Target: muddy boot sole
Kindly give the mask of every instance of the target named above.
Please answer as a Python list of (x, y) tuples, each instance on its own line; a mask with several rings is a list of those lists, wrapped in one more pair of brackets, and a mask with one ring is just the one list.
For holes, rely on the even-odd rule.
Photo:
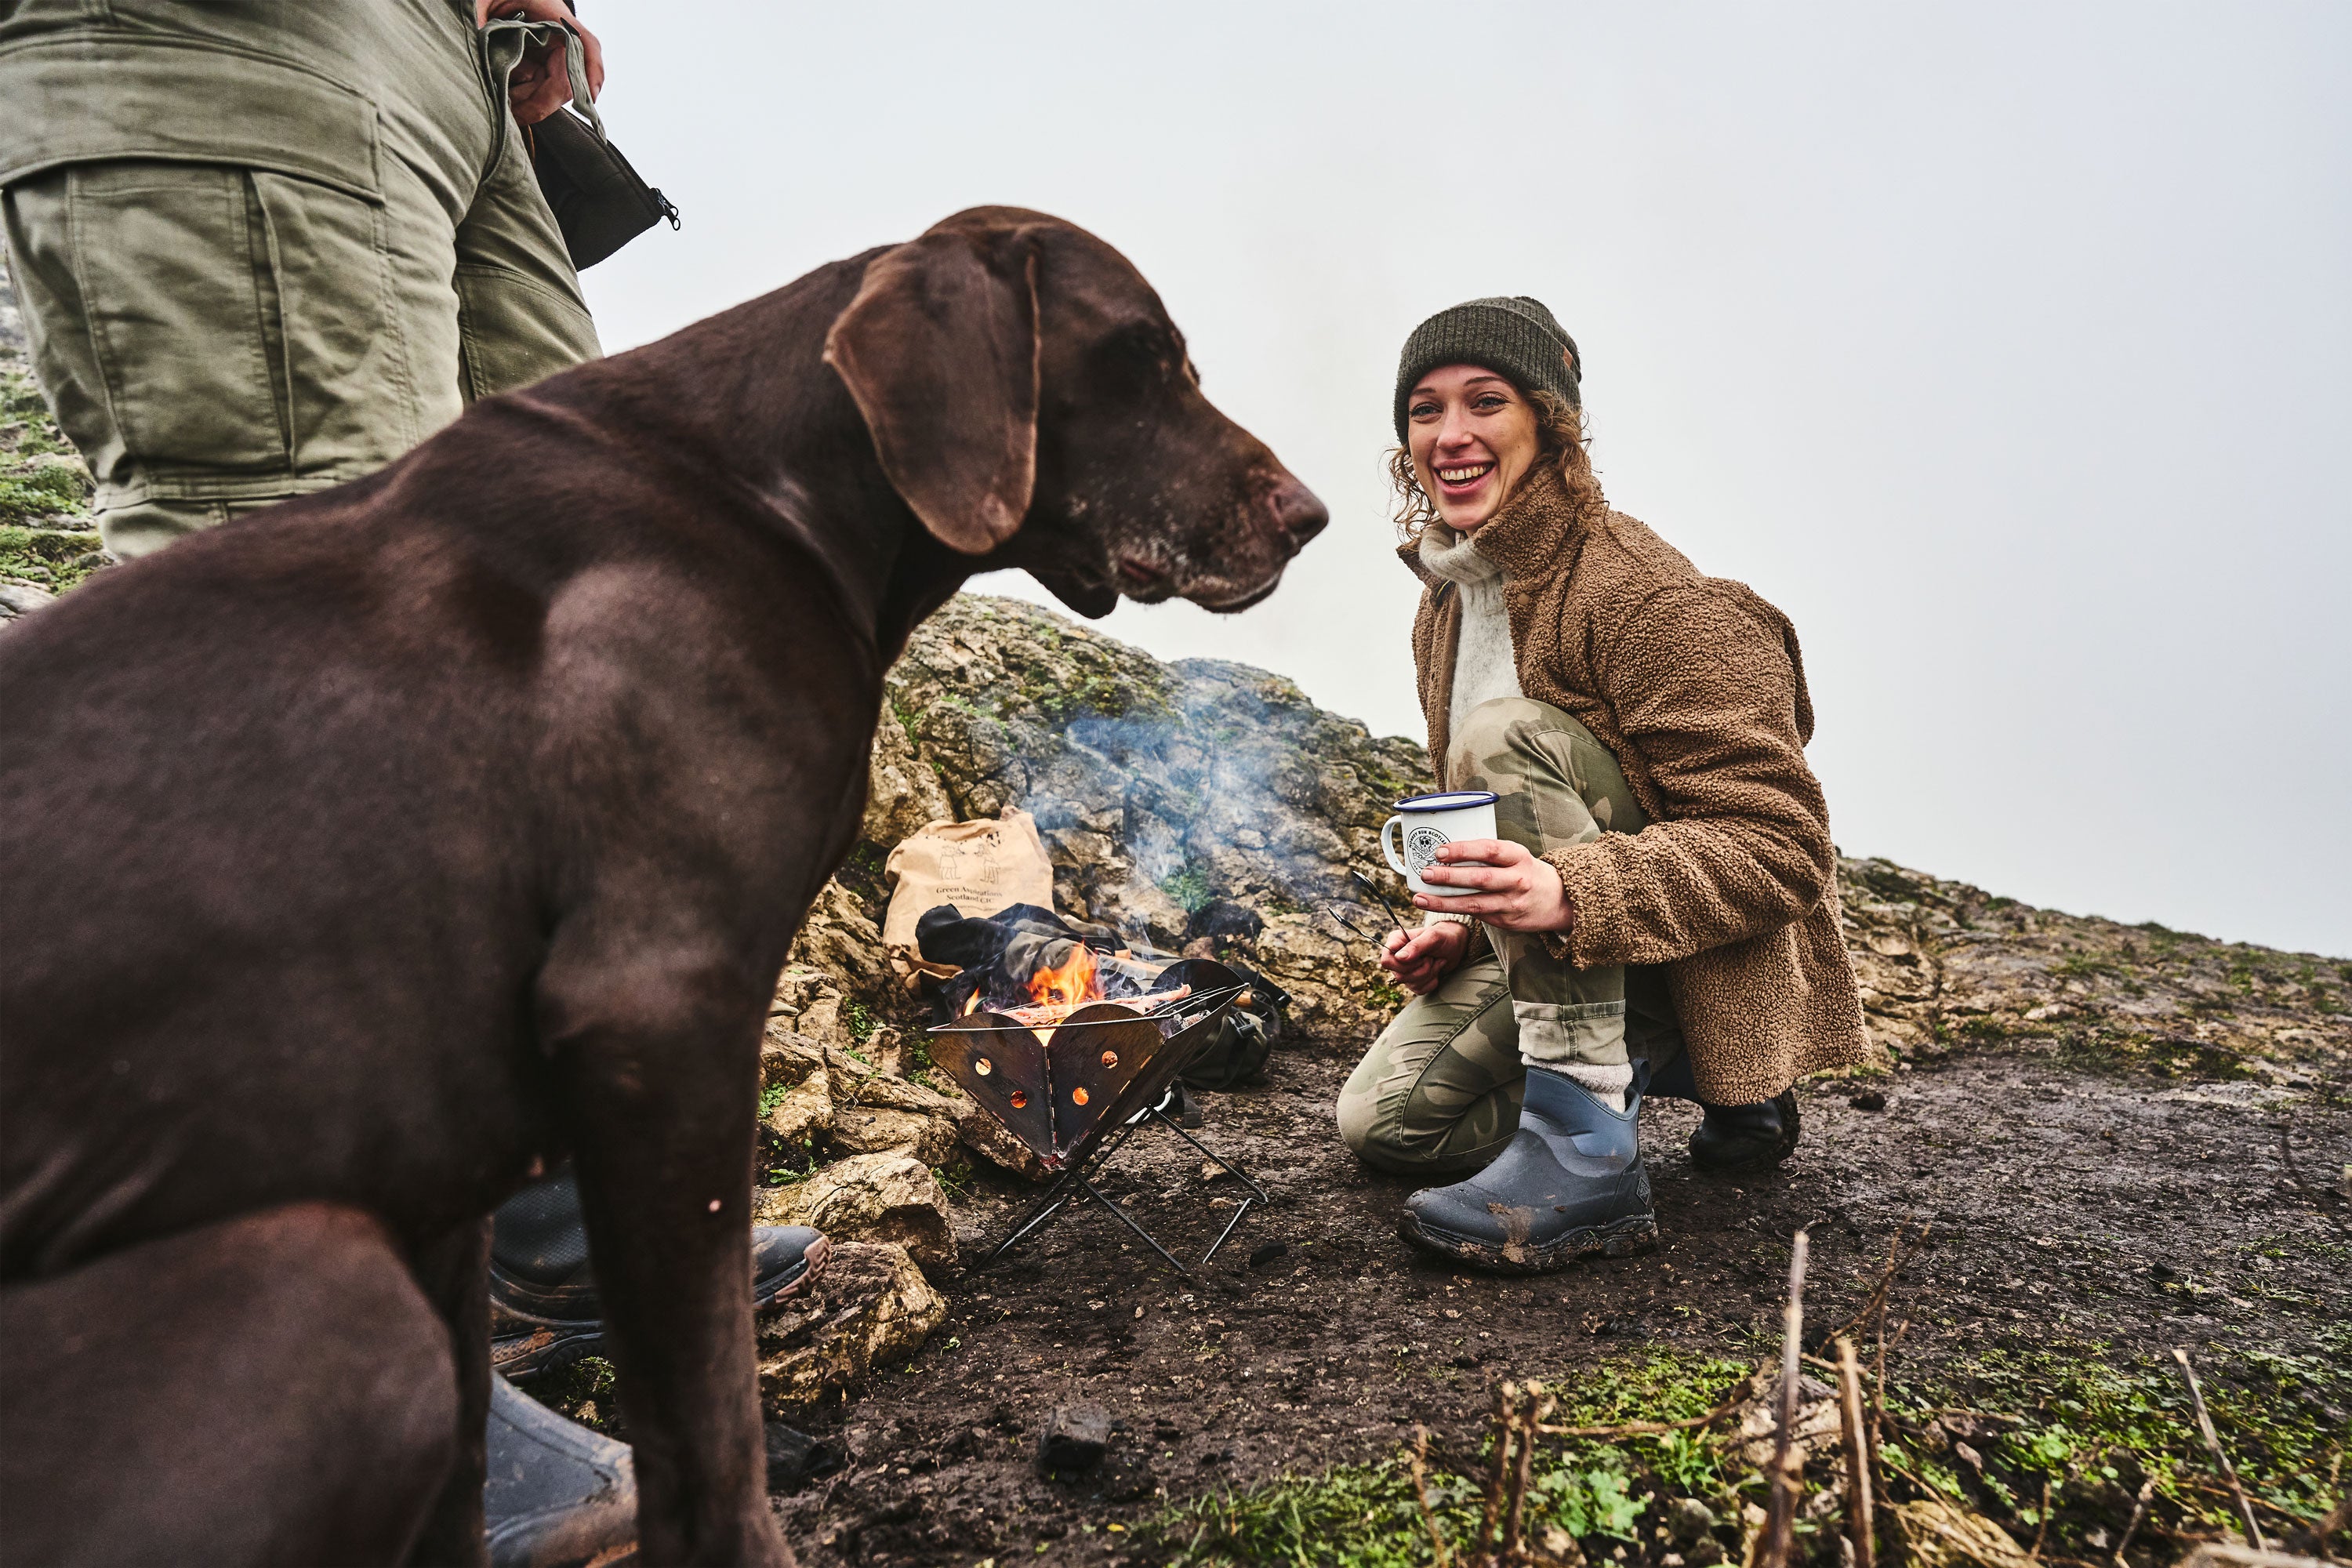
[(601, 1349), (603, 1335), (601, 1321), (559, 1325), (539, 1324), (508, 1325), (509, 1331), (494, 1333), (490, 1346), (491, 1370), (517, 1385), (563, 1368)]
[(820, 1276), (829, 1262), (832, 1245), (829, 1237), (819, 1235), (802, 1254), (797, 1267), (777, 1277), (754, 1280), (752, 1308), (758, 1312), (794, 1295)]
[(1602, 1226), (1574, 1228), (1546, 1243), (1499, 1242), (1457, 1235), (1423, 1225), (1410, 1209), (1400, 1218), (1399, 1234), (1418, 1248), (1490, 1272), (1515, 1275), (1532, 1275), (1560, 1270), (1584, 1258), (1623, 1258), (1654, 1250), (1659, 1239), (1654, 1212), (1631, 1215)]

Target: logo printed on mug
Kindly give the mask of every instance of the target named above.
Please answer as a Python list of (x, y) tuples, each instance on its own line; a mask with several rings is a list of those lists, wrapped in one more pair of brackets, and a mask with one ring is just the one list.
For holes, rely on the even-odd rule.
[(1435, 860), (1438, 849), (1453, 841), (1447, 835), (1433, 826), (1417, 826), (1408, 829), (1403, 836), (1404, 860), (1413, 873), (1424, 872)]

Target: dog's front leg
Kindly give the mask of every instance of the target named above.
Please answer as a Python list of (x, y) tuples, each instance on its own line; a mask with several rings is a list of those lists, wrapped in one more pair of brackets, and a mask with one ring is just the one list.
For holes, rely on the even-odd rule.
[(675, 949), (658, 959), (638, 952), (583, 965), (552, 962), (541, 975), (543, 1015), (559, 1061), (602, 1310), (621, 1377), (621, 1397), (638, 1482), (640, 1550), (646, 1563), (791, 1564), (793, 1560), (767, 1503), (750, 1296), (749, 1198), (761, 992), (729, 982), (746, 967), (731, 962), (681, 963)]
[(488, 1563), (484, 1506), (486, 1427), (489, 1404), (488, 1272), (491, 1236), (488, 1220), (462, 1226), (419, 1251), (412, 1263), (412, 1271), (450, 1332), (458, 1393), (457, 1440), (451, 1472), (424, 1524), (407, 1561), (420, 1568)]

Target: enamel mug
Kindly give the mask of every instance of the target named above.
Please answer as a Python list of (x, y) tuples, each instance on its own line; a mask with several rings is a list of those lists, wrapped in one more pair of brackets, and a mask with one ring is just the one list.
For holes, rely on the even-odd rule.
[(1384, 823), (1380, 839), (1383, 854), (1391, 867), (1403, 876), (1413, 892), (1441, 897), (1465, 897), (1471, 889), (1432, 886), (1421, 876), (1433, 862), (1439, 848), (1451, 842), (1497, 837), (1495, 793), (1480, 791), (1455, 791), (1414, 796), (1396, 803), (1396, 815)]

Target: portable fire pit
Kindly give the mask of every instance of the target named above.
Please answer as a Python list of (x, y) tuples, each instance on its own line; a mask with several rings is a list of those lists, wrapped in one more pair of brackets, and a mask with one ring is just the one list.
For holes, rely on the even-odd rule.
[[(1265, 1192), (1240, 1167), (1203, 1145), (1165, 1111), (1179, 1074), (1213, 1040), (1223, 1016), (1249, 989), (1236, 974), (1210, 960), (1189, 960), (1172, 965), (1159, 977), (1159, 990), (1130, 998), (1001, 1011), (978, 1009), (930, 1031), (930, 1055), (971, 1097), (1058, 1176), (1050, 1188), (982, 1260), (983, 1268), (1065, 1211), (1083, 1191), (1115, 1215), (1180, 1273), (1207, 1265), (1252, 1206), (1268, 1200)], [(1251, 1193), (1198, 1262), (1190, 1268), (1096, 1187), (1091, 1177), (1139, 1127), (1157, 1121), (1241, 1181)]]

